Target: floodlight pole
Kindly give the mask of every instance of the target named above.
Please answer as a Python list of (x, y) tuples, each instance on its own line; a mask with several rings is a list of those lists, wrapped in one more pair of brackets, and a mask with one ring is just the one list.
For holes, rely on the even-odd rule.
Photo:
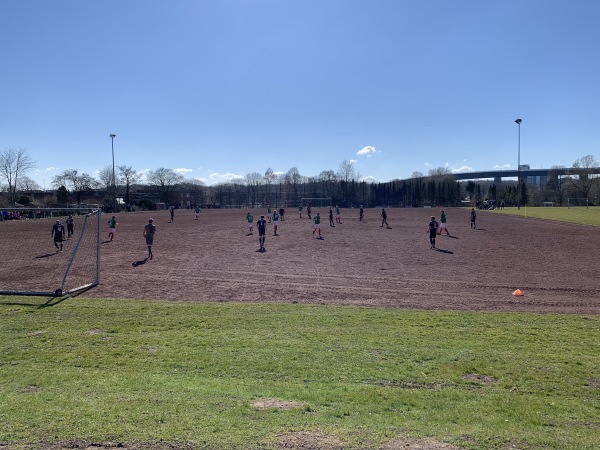
[(519, 117), (514, 121), (516, 122), (518, 126), (518, 165), (517, 169), (518, 177), (517, 182), (518, 186), (517, 195), (518, 196), (517, 200), (518, 210), (520, 210), (521, 191), (521, 187), (520, 168), (521, 167), (520, 162), (520, 126), (522, 121)]
[(117, 136), (114, 134), (110, 134), (109, 137), (111, 138), (112, 160), (112, 178), (113, 186), (114, 204), (114, 208), (113, 212), (116, 213), (117, 211), (117, 191), (116, 186), (115, 169), (114, 148), (114, 138)]

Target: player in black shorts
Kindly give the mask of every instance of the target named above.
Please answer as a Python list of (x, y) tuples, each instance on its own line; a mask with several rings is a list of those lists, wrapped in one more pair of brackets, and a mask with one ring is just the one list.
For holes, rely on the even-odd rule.
[(65, 233), (65, 229), (64, 225), (60, 223), (60, 220), (56, 220), (56, 222), (52, 228), (52, 234), (57, 253), (63, 251), (63, 238)]
[(66, 220), (67, 230), (67, 234), (69, 238), (74, 234), (74, 220), (70, 214)]
[(436, 239), (438, 227), (438, 224), (434, 216), (431, 216), (431, 217), (428, 228), (430, 244), (430, 249), (436, 249), (435, 245), (436, 243)]
[(260, 251), (264, 251), (265, 249), (264, 245), (265, 241), (266, 233), (266, 221), (263, 214), (260, 218), (256, 223), (259, 235), (259, 239)]

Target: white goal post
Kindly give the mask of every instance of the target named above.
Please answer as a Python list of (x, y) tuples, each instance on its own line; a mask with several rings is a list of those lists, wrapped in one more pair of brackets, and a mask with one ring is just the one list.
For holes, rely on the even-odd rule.
[[(101, 212), (99, 208), (26, 208), (0, 208), (0, 252), (2, 259), (0, 266), (0, 294), (13, 295), (64, 296), (97, 285), (100, 279), (100, 218)], [(64, 234), (62, 240), (55, 243), (53, 228), (58, 220), (64, 227)], [(67, 221), (70, 214), (73, 221), (73, 233), (68, 232)]]
[(568, 198), (567, 205), (568, 203), (568, 208), (581, 208), (588, 209), (589, 205), (589, 199), (587, 198)]

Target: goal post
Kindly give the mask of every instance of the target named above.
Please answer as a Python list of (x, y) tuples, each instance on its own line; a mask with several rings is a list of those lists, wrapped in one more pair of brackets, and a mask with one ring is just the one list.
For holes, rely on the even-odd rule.
[[(64, 296), (97, 285), (100, 280), (100, 218), (101, 212), (99, 208), (92, 209), (88, 208), (14, 208), (0, 209), (0, 252), (2, 259), (0, 266), (0, 294), (12, 295)], [(55, 243), (60, 247), (55, 247), (53, 228), (58, 220), (64, 227), (63, 241)], [(67, 220), (70, 214), (73, 220), (73, 233), (68, 233)]]
[(567, 204), (569, 209), (570, 208), (579, 208), (588, 209), (589, 205), (589, 199), (587, 198), (568, 198)]

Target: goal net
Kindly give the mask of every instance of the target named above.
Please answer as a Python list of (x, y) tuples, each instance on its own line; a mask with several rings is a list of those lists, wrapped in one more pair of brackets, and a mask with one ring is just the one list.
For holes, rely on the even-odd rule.
[[(0, 209), (0, 254), (2, 258), (0, 265), (0, 294), (60, 296), (72, 293), (99, 284), (100, 234), (100, 210), (87, 208), (52, 209), (42, 208), (26, 209)], [(52, 229), (58, 220), (65, 227), (62, 241), (55, 242)], [(73, 233), (68, 233), (67, 220), (70, 214), (73, 220)]]
[(568, 208), (580, 208), (587, 209), (588, 207), (589, 202), (588, 198), (568, 198)]
[(332, 206), (332, 202), (331, 198), (327, 197), (323, 197), (319, 198), (301, 198), (301, 205), (304, 207), (310, 206), (314, 208), (324, 207), (328, 207)]

